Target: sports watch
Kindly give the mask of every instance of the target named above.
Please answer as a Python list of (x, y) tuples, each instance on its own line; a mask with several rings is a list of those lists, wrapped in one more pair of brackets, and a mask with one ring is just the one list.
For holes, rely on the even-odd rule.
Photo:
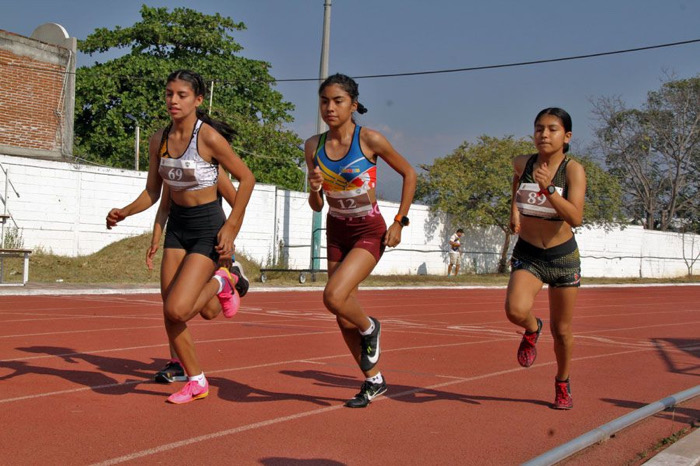
[(556, 191), (556, 187), (552, 184), (550, 184), (546, 189), (546, 194), (549, 195), (553, 195)]
[(402, 226), (408, 226), (410, 223), (409, 219), (407, 216), (403, 216), (399, 214), (397, 214), (394, 219), (394, 221), (399, 223)]

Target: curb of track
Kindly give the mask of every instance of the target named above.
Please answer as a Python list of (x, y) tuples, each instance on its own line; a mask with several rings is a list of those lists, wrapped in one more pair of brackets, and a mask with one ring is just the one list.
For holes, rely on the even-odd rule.
[[(700, 395), (700, 384), (696, 386), (647, 405), (588, 432), (537, 457), (524, 463), (523, 466), (546, 466), (558, 463), (574, 454), (599, 442), (606, 440), (621, 430), (664, 410)], [(700, 445), (696, 441), (691, 452), (694, 462), (688, 463), (667, 463), (669, 464), (697, 464), (700, 460)], [(662, 465), (666, 463), (656, 463)]]

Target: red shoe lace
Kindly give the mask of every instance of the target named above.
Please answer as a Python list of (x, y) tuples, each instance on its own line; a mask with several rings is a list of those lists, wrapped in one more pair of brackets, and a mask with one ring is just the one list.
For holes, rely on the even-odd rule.
[(555, 401), (557, 405), (568, 405), (570, 402), (570, 395), (567, 382), (556, 382), (556, 394)]

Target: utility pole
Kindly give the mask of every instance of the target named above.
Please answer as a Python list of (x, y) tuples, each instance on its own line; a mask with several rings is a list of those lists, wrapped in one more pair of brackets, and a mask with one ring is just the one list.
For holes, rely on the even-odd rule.
[(135, 139), (134, 158), (134, 162), (135, 170), (138, 171), (139, 169), (140, 147), (140, 130), (139, 121), (132, 115), (127, 113), (125, 116), (131, 120), (135, 123)]
[[(330, 37), (331, 4), (332, 0), (324, 0), (324, 14), (321, 55), (319, 73), (319, 86), (328, 76), (329, 47)], [(312, 225), (311, 262), (311, 273), (313, 278), (315, 276), (314, 272), (320, 269), (321, 233), (322, 221), (321, 212), (313, 212)], [(316, 130), (317, 134), (321, 133), (326, 130), (326, 126), (322, 119), (317, 104), (317, 123)]]

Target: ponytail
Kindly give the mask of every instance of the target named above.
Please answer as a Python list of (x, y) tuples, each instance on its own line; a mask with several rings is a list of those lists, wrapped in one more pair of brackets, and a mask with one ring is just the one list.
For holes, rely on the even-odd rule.
[(205, 123), (211, 126), (222, 136), (230, 143), (231, 143), (236, 133), (234, 129), (230, 125), (223, 121), (219, 120), (212, 119), (208, 114), (201, 109), (197, 107), (196, 113), (197, 118), (201, 120)]

